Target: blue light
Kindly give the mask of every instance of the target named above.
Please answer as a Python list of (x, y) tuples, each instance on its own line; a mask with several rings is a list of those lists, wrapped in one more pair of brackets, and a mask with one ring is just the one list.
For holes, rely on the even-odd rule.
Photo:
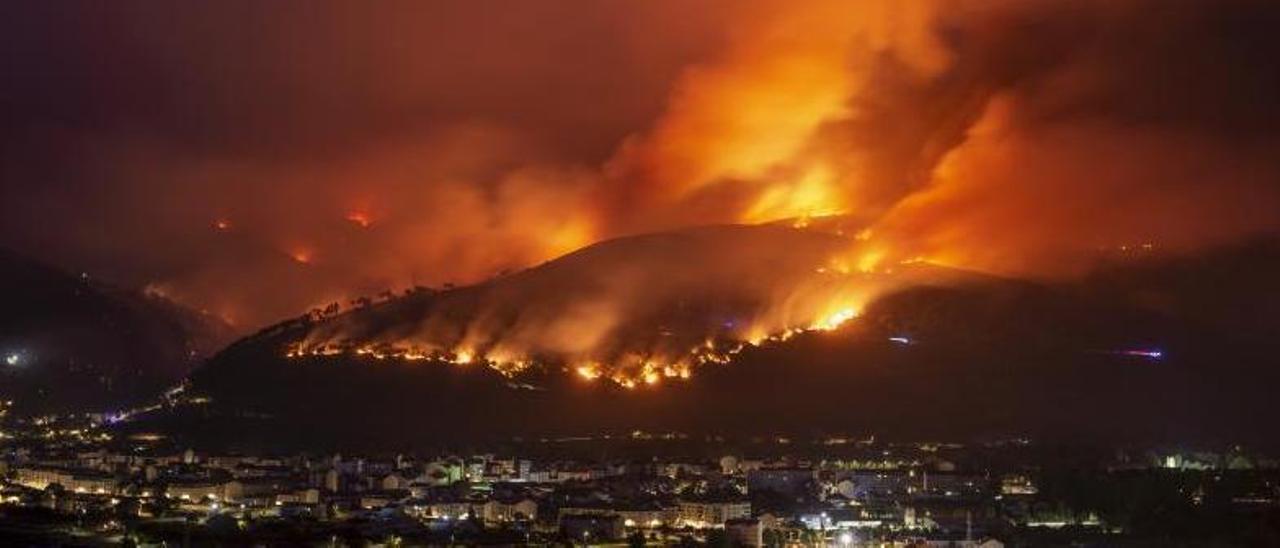
[(1163, 357), (1163, 352), (1158, 349), (1132, 349), (1130, 350), (1125, 350), (1119, 353), (1124, 355), (1138, 357), (1147, 358), (1153, 360), (1161, 360)]

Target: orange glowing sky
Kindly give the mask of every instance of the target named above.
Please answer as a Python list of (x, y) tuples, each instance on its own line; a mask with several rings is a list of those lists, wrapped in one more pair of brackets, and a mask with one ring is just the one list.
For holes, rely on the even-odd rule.
[(328, 301), (418, 285), (470, 282), (531, 265), (612, 236), (698, 225), (847, 215), (873, 251), (860, 266), (918, 258), (975, 269), (1016, 274), (1065, 275), (1088, 268), (1083, 252), (1126, 243), (1151, 241), (1172, 252), (1280, 229), (1280, 76), (1272, 59), (1280, 10), (1264, 1), (1042, 0), (693, 1), (512, 3), (483, 0), (450, 4), (391, 1), (376, 8), (344, 2), (172, 4), (21, 6), (0, 24), (13, 45), (6, 56), (1, 208), (4, 243), (71, 269), (152, 288), (249, 329)]

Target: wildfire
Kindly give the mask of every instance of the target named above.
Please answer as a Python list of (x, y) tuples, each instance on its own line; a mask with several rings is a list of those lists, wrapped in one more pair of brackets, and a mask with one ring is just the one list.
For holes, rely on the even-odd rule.
[(847, 212), (838, 193), (831, 170), (822, 165), (817, 165), (790, 184), (777, 184), (768, 188), (743, 217), (746, 222), (763, 222), (781, 218), (796, 217), (793, 227), (802, 228), (809, 226), (811, 218), (842, 214)]
[(232, 225), (230, 221), (226, 219), (220, 218), (214, 221), (213, 225), (216, 230), (221, 231), (227, 231), (231, 229)]
[(827, 331), (834, 330), (857, 316), (857, 311), (852, 308), (844, 308), (833, 313), (814, 324), (812, 328), (816, 330)]
[[(792, 327), (768, 334), (757, 327), (748, 332), (754, 333), (741, 341), (728, 338), (707, 339), (689, 349), (683, 357), (664, 359), (656, 355), (642, 356), (633, 354), (608, 362), (593, 361), (565, 369), (584, 381), (591, 382), (603, 378), (625, 389), (660, 385), (664, 379), (690, 380), (695, 366), (728, 364), (745, 349), (781, 343), (807, 332), (834, 330), (857, 317), (858, 313), (854, 307), (842, 307), (805, 327)], [(327, 358), (344, 355), (380, 360), (425, 361), (457, 365), (479, 364), (512, 378), (533, 367), (547, 367), (555, 364), (541, 363), (508, 351), (478, 351), (473, 349), (423, 348), (418, 346), (389, 344), (351, 345), (330, 342), (318, 344), (295, 343), (284, 354), (289, 358), (323, 357)]]
[(372, 226), (373, 220), (369, 214), (361, 211), (352, 211), (347, 214), (345, 218), (348, 221), (362, 228), (368, 228)]
[(880, 250), (875, 250), (864, 253), (858, 262), (858, 270), (865, 273), (869, 273), (874, 272), (876, 268), (885, 256), (884, 252)]
[[(315, 328), (288, 353), (291, 358), (320, 357), (343, 354), (357, 360), (396, 360), (488, 368), (510, 378), (531, 370), (560, 372), (586, 382), (601, 380), (628, 389), (654, 388), (692, 378), (700, 368), (731, 364), (744, 350), (780, 344), (808, 333), (837, 330), (857, 317), (863, 305), (897, 278), (887, 278), (883, 266), (864, 273), (864, 256), (878, 262), (885, 245), (854, 244), (849, 247), (817, 239), (824, 246), (815, 253), (799, 253), (779, 276), (788, 285), (765, 302), (742, 301), (715, 296), (706, 301), (682, 300), (673, 306), (653, 305), (658, 315), (631, 323), (625, 317), (631, 313), (609, 294), (567, 301), (540, 299), (555, 304), (532, 313), (518, 303), (504, 308), (513, 297), (500, 292), (508, 287), (524, 288), (524, 278), (503, 278), (476, 291), (497, 291), (502, 298), (473, 299), (473, 295), (448, 291), (426, 294), (429, 313), (412, 328), (388, 329), (387, 323), (402, 319), (396, 310), (376, 310), (331, 321), (325, 317), (316, 318)], [(715, 283), (741, 276), (738, 269), (715, 274)], [(897, 258), (885, 255), (885, 266)]]
[(552, 256), (559, 256), (581, 248), (589, 244), (592, 240), (592, 228), (586, 223), (577, 219), (571, 219), (560, 226), (549, 231), (546, 237), (547, 255)]
[(307, 249), (296, 249), (288, 253), (289, 257), (295, 262), (299, 264), (309, 264), (313, 261), (313, 256), (311, 251)]

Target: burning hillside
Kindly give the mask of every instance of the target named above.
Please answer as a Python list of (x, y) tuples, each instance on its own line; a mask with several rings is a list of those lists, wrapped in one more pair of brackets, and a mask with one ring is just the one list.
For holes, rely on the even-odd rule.
[(478, 285), (441, 291), (421, 290), (342, 313), (313, 313), (303, 334), (288, 344), (290, 357), (346, 355), (389, 359), (439, 361), (460, 365), (485, 364), (511, 377), (535, 363), (559, 367), (588, 379), (605, 378), (626, 387), (659, 383), (665, 378), (686, 379), (700, 364), (723, 363), (745, 346), (784, 339), (802, 331), (834, 329), (854, 317), (870, 298), (907, 278), (939, 274), (923, 265), (902, 265), (899, 271), (872, 268), (859, 241), (841, 235), (776, 224), (757, 226), (726, 225), (630, 237), (597, 244), (542, 265)]
[[(621, 323), (608, 330), (603, 349), (640, 348), (678, 336), (649, 336), (642, 329), (678, 319), (715, 333), (711, 313), (663, 313), (679, 290), (657, 282), (720, 257), (683, 255), (684, 262), (643, 263), (644, 250), (667, 249), (693, 253), (755, 240), (785, 247), (797, 261), (843, 239), (776, 226), (711, 228), (615, 240), (480, 286), (412, 295), (329, 318), (290, 321), (233, 344), (193, 374), (186, 392), (204, 402), (143, 417), (133, 428), (138, 431), (194, 432), (192, 442), (228, 443), (239, 448), (294, 443), (336, 447), (404, 447), (418, 444), (658, 429), (698, 433), (871, 432), (911, 436), (1026, 435), (1071, 441), (1111, 436), (1121, 439), (1245, 441), (1274, 438), (1265, 424), (1247, 419), (1265, 414), (1277, 378), (1274, 318), (1280, 311), (1272, 286), (1280, 271), (1280, 244), (1268, 243), (1179, 258), (1120, 258), (1085, 281), (1050, 284), (964, 274), (917, 265), (891, 273), (849, 275), (871, 287), (859, 316), (834, 332), (793, 332), (785, 341), (743, 347), (729, 367), (694, 365), (690, 379), (664, 382), (662, 389), (627, 388), (604, 378), (590, 383), (565, 367), (530, 367), (512, 376), (480, 364), (483, 345), (465, 366), (360, 355), (357, 350), (378, 341), (428, 342), (417, 329), (449, 312), (462, 332), (467, 320), (486, 317), (466, 304), (489, 303), (495, 313), (538, 304), (546, 314), (579, 301), (576, 286), (593, 287), (618, 268), (654, 271), (643, 279), (655, 285), (632, 301), (611, 301), (654, 311), (650, 324)], [(285, 358), (287, 348), (330, 335), (335, 355)], [(760, 266), (751, 274), (781, 282), (803, 278), (801, 271), (776, 273)], [(746, 262), (709, 269), (724, 272), (707, 283), (725, 283), (734, 269), (749, 278)], [(546, 300), (521, 291), (539, 284), (564, 291)], [(728, 297), (699, 301), (732, 309)], [(678, 334), (691, 345), (703, 340), (700, 333)]]

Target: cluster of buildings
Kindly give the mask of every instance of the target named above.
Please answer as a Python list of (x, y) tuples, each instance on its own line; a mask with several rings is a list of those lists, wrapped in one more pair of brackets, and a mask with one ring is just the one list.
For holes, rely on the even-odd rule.
[[(683, 456), (611, 457), (600, 448), (577, 452), (596, 456), (565, 458), (566, 450), (468, 454), (360, 456), (302, 454), (282, 456), (211, 454), (138, 443), (89, 443), (99, 437), (80, 434), (78, 443), (0, 445), (0, 537), (6, 508), (40, 509), (55, 515), (75, 515), (82, 533), (116, 540), (163, 541), (179, 534), (243, 541), (265, 533), (334, 540), (356, 537), (376, 541), (500, 543), (545, 542), (659, 544), (684, 543), (753, 546), (999, 546), (1018, 530), (1041, 527), (1107, 533), (1109, 525), (1095, 515), (1041, 501), (1037, 467), (999, 457), (1004, 448), (927, 444), (893, 445), (865, 441), (848, 446), (823, 444), (790, 453), (770, 444), (767, 456), (721, 455)], [(1143, 457), (1153, 471), (1180, 465), (1235, 467), (1275, 466), (1274, 461), (1250, 461), (1242, 454), (1218, 457), (1152, 453)], [(1117, 458), (1116, 466), (1139, 468), (1143, 458)], [(1274, 505), (1280, 496), (1263, 488), (1257, 501)]]
[[(459, 456), (366, 458), (300, 455), (281, 457), (199, 454), (191, 450), (168, 454), (138, 454), (98, 449), (60, 455), (41, 455), (21, 449), (6, 455), (0, 469), (6, 479), (2, 502), (76, 513), (109, 511), (119, 519), (158, 520), (187, 515), (200, 524), (218, 516), (229, 516), (239, 524), (276, 519), (304, 519), (325, 522), (360, 521), (371, 537), (474, 533), (488, 528), (516, 532), (526, 539), (569, 539), (589, 543), (641, 538), (646, 542), (666, 542), (686, 538), (704, 542), (711, 535), (726, 535), (736, 544), (754, 546), (884, 539), (887, 532), (906, 541), (947, 536), (946, 522), (968, 519), (960, 545), (998, 545), (974, 534), (973, 512), (958, 509), (991, 486), (987, 478), (916, 470), (847, 468), (849, 463), (778, 459), (653, 459), (634, 461), (537, 460), (497, 454)], [(949, 501), (939, 507), (929, 500)]]

